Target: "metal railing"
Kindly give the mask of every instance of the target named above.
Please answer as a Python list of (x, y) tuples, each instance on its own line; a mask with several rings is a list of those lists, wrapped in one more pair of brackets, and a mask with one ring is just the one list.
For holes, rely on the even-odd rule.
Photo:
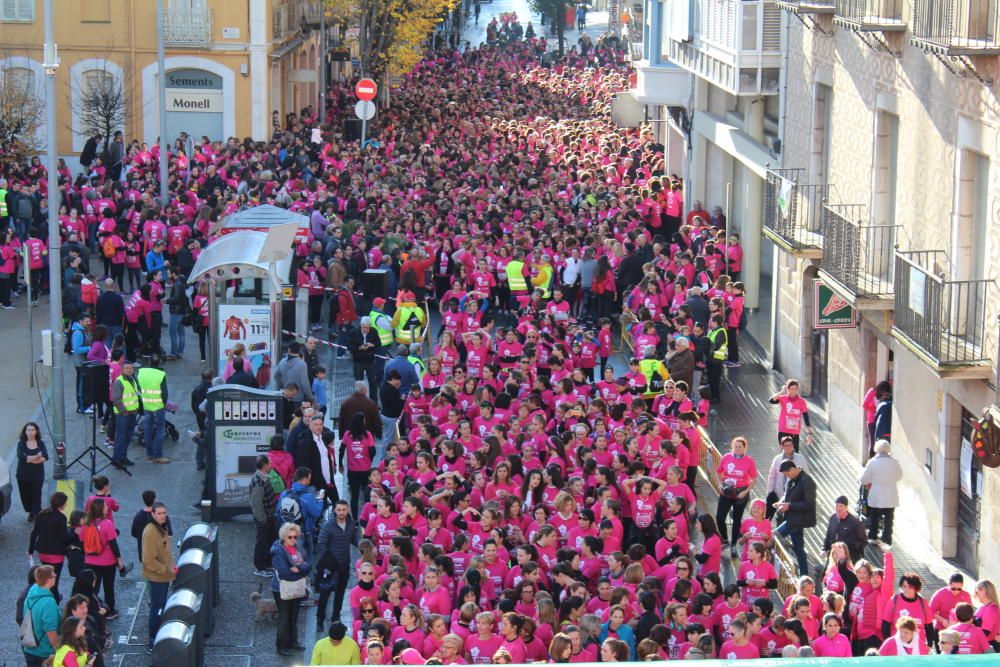
[(939, 365), (967, 365), (985, 362), (990, 358), (984, 347), (986, 332), (988, 298), (994, 283), (990, 280), (951, 280), (944, 278), (949, 262), (945, 251), (924, 251), (896, 252), (894, 284), (895, 294), (895, 311), (894, 330), (922, 350)]
[(1000, 52), (1000, 13), (997, 0), (913, 0), (912, 41), (919, 46), (944, 50), (954, 55), (980, 53), (984, 51)]
[(905, 27), (902, 16), (903, 0), (835, 0), (836, 8), (836, 18), (859, 27), (874, 26)]
[[(796, 575), (797, 569), (797, 562), (775, 535), (773, 540), (772, 553), (778, 573), (778, 585), (777, 592), (782, 601), (797, 591)], [(699, 472), (717, 496), (721, 494), (721, 485), (718, 478), (717, 470), (723, 455), (714, 443), (706, 429), (699, 427), (699, 431), (704, 451), (699, 452)], [(760, 498), (757, 493), (751, 489), (751, 499)]]
[(181, 8), (171, 6), (164, 14), (163, 28), (164, 42), (167, 46), (182, 47), (198, 47), (211, 45), (213, 37), (213, 11), (206, 8)]
[(824, 204), (823, 209), (823, 254), (821, 268), (832, 276), (858, 297), (887, 298), (893, 295), (892, 271), (897, 225), (866, 225), (861, 222), (867, 218), (867, 208), (863, 205), (838, 205)]
[(808, 185), (800, 182), (804, 169), (776, 169), (767, 172), (764, 202), (764, 227), (783, 240), (793, 249), (817, 249), (822, 247), (822, 207), (831, 192), (828, 184)]
[(776, 0), (776, 4), (781, 8), (792, 12), (805, 14), (806, 13), (831, 14), (835, 11), (835, 5), (834, 0)]

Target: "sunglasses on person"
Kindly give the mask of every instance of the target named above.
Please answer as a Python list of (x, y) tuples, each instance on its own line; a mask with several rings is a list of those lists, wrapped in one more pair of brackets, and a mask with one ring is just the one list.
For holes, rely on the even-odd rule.
[(374, 614), (376, 610), (374, 609), (364, 609), (360, 611), (363, 614)]

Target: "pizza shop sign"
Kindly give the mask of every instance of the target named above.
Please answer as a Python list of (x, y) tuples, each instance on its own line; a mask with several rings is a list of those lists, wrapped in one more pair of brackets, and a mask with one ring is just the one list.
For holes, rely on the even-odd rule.
[(835, 292), (823, 280), (816, 280), (814, 284), (814, 316), (813, 329), (853, 328), (857, 325), (857, 315), (855, 310), (848, 301)]

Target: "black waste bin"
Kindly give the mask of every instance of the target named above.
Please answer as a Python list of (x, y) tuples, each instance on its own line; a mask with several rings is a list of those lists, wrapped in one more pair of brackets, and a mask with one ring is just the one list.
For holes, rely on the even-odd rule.
[(212, 554), (213, 595), (213, 606), (219, 605), (221, 599), (220, 586), (220, 555), (218, 539), (218, 529), (206, 523), (195, 523), (185, 533), (181, 545), (181, 551), (191, 548), (197, 548)]
[(170, 621), (180, 621), (195, 628), (193, 640), (196, 648), (196, 658), (198, 666), (204, 664), (204, 649), (205, 641), (202, 633), (197, 630), (200, 617), (202, 604), (202, 596), (191, 589), (185, 588), (175, 589), (167, 601), (161, 616), (161, 625)]
[(175, 620), (161, 625), (157, 633), (152, 650), (151, 666), (156, 667), (201, 667), (197, 660), (195, 641), (195, 628), (180, 621)]
[(214, 588), (212, 580), (211, 554), (200, 549), (193, 548), (183, 551), (177, 561), (178, 572), (174, 582), (175, 589), (187, 588), (201, 595), (202, 597), (198, 626), (204, 637), (210, 637), (214, 630)]

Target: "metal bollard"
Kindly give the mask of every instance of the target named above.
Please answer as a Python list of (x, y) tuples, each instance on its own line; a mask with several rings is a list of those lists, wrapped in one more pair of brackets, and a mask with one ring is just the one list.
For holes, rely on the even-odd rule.
[(212, 554), (195, 547), (182, 552), (177, 562), (178, 571), (174, 584), (174, 588), (187, 588), (202, 596), (202, 602), (200, 610), (198, 626), (204, 637), (210, 637), (214, 630), (214, 587), (212, 579)]
[(194, 642), (195, 628), (177, 620), (162, 624), (157, 633), (152, 650), (151, 666), (156, 667), (201, 667), (197, 660), (196, 649)]

